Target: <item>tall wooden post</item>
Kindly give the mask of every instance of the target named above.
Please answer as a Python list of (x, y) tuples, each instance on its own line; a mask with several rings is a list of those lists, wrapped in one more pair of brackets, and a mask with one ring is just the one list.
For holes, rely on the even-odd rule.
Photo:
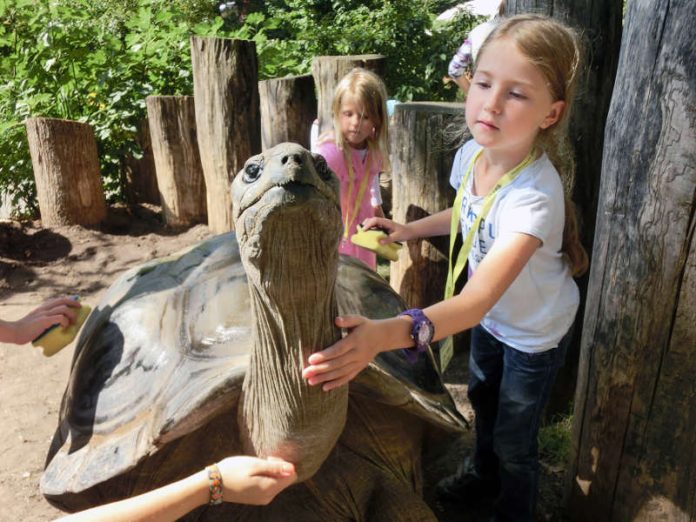
[(101, 182), (96, 142), (93, 130), (90, 125), (74, 121), (50, 118), (31, 118), (26, 121), (27, 134), (32, 161), (42, 222), (43, 226), (78, 225), (95, 225), (106, 217), (106, 204)]
[(191, 46), (196, 118), (199, 148), (207, 189), (208, 224), (213, 233), (222, 233), (233, 229), (230, 189), (231, 181), (249, 157), (261, 152), (259, 102), (256, 53), (254, 41), (198, 37), (192, 36)]
[(260, 108), (261, 112), (261, 138), (263, 151), (282, 142), (295, 142), (308, 149), (310, 148), (310, 130), (317, 113), (317, 101), (314, 88), (314, 81), (312, 75), (302, 75), (259, 81)]
[[(584, 48), (584, 64), (583, 73), (579, 80), (576, 99), (570, 124), (570, 137), (575, 150), (576, 170), (576, 182), (572, 197), (579, 215), (581, 240), (588, 253), (592, 252), (601, 166), (601, 152), (604, 141), (604, 131), (616, 70), (621, 40), (622, 0), (609, 0), (601, 2), (577, 2), (573, 0), (507, 0), (507, 14), (511, 15), (529, 12), (551, 16), (573, 27), (579, 32)], [(567, 411), (575, 390), (582, 329), (580, 325), (583, 316), (589, 275), (576, 279), (582, 295), (573, 340), (568, 350), (565, 366), (559, 372), (547, 409), (548, 416)]]
[(165, 222), (172, 226), (186, 226), (206, 220), (206, 187), (197, 144), (194, 100), (193, 96), (149, 96), (146, 100), (152, 145), (156, 167), (157, 181)]
[[(462, 114), (464, 105), (455, 103), (413, 102), (396, 105), (390, 136), (393, 199), (392, 214), (396, 222), (405, 223), (419, 219), (446, 209), (452, 205), (455, 193), (448, 182), (456, 148), (445, 139), (443, 130), (457, 116)], [(409, 306), (421, 308), (442, 300), (448, 267), (448, 236), (410, 241), (400, 250), (398, 261), (391, 263), (390, 284), (404, 299)]]
[(342, 77), (355, 67), (360, 67), (368, 69), (383, 77), (386, 69), (386, 58), (381, 55), (367, 54), (369, 55), (337, 56), (319, 56), (314, 58), (312, 62), (312, 73), (317, 90), (318, 108), (317, 115), (319, 122), (319, 134), (332, 128), (332, 116), (331, 111), (334, 89)]
[(576, 520), (620, 522), (658, 520), (685, 522), (696, 519), (696, 387), (693, 380), (696, 373), (696, 246), (694, 242), (696, 195), (696, 47), (692, 36), (696, 15), (689, 0), (666, 2), (647, 0), (629, 3), (615, 87), (607, 122), (595, 242), (582, 340), (573, 432), (574, 455), (570, 470), (569, 514)]
[(152, 144), (150, 136), (149, 123), (145, 117), (140, 123), (137, 136), (137, 142), (142, 150), (142, 157), (138, 158), (129, 155), (124, 160), (125, 177), (127, 184), (126, 188), (128, 201), (133, 204), (144, 202), (160, 205), (160, 198), (157, 184), (155, 163), (152, 148)]

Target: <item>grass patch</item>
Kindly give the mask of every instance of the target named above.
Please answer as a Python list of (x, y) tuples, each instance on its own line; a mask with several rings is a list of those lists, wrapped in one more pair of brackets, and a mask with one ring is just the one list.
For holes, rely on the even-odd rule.
[(544, 461), (547, 465), (554, 467), (565, 467), (568, 461), (571, 445), (572, 413), (568, 413), (555, 416), (550, 423), (540, 429), (539, 436), (539, 449), (540, 459)]

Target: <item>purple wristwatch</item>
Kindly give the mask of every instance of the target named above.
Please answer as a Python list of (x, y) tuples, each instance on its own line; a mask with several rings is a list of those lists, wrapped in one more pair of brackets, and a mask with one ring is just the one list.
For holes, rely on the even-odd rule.
[(404, 348), (403, 353), (408, 361), (412, 364), (418, 360), (419, 353), (425, 352), (434, 335), (434, 327), (432, 323), (421, 309), (414, 308), (404, 311), (398, 315), (409, 315), (413, 320), (411, 332), (411, 337), (415, 342), (415, 348)]

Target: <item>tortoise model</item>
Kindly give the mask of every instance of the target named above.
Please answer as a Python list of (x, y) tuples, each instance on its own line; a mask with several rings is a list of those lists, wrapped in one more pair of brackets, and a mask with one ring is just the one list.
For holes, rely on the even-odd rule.
[(75, 510), (136, 494), (175, 480), (225, 456), (234, 454), (277, 455), (296, 464), (299, 482), (278, 495), (269, 506), (257, 507), (228, 504), (196, 510), (188, 518), (211, 520), (436, 520), (421, 496), (421, 452), (429, 434), (458, 433), (467, 426), (441, 381), (430, 351), (411, 366), (399, 351), (381, 354), (349, 385), (327, 392), (306, 384), (300, 374), (308, 356), (341, 338), (333, 319), (339, 314), (358, 313), (375, 319), (395, 316), (406, 306), (382, 278), (354, 258), (339, 256), (337, 246), (342, 230), (337, 179), (321, 156), (314, 155), (297, 144), (284, 143), (248, 160), (231, 185), (236, 232), (216, 236), (186, 251), (127, 271), (109, 288), (83, 328), (75, 350), (69, 382), (62, 402), (59, 424), (50, 449), (40, 487), (48, 500), (62, 509)]

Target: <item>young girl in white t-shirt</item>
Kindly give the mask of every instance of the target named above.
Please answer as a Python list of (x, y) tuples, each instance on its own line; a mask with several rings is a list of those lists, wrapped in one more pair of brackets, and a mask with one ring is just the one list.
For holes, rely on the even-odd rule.
[[(480, 50), (466, 104), (466, 123), (474, 139), (461, 147), (455, 158), (450, 179), (457, 192), (454, 207), (417, 221), (401, 225), (379, 217), (366, 220), (364, 227), (380, 226), (390, 232), (384, 243), (450, 234), (450, 245), (461, 230), (463, 246), (458, 256), (450, 246), (450, 268), (445, 299), (425, 309), (412, 309), (392, 319), (372, 320), (358, 316), (338, 317), (335, 324), (351, 332), (332, 346), (310, 356), (303, 374), (310, 384), (329, 390), (349, 382), (380, 352), (404, 347), (408, 359), (416, 358), (432, 340), (445, 340), (440, 346), (440, 358), (444, 366), (452, 352), (448, 336), (472, 328), (468, 394), (476, 415), (476, 447), (472, 463), (462, 465), (456, 475), (443, 481), (438, 488), (442, 499), (473, 503), (494, 496), (495, 521), (531, 521), (534, 517), (538, 477), (537, 435), (541, 416), (556, 374), (562, 363), (579, 301), (579, 291), (572, 277), (586, 271), (587, 257), (577, 235), (572, 204), (565, 196), (560, 174), (573, 176), (560, 160), (581, 59), (578, 40), (571, 29), (547, 17), (523, 14), (503, 21), (493, 31)], [(470, 278), (460, 293), (454, 296), (454, 285), (468, 260)]]

